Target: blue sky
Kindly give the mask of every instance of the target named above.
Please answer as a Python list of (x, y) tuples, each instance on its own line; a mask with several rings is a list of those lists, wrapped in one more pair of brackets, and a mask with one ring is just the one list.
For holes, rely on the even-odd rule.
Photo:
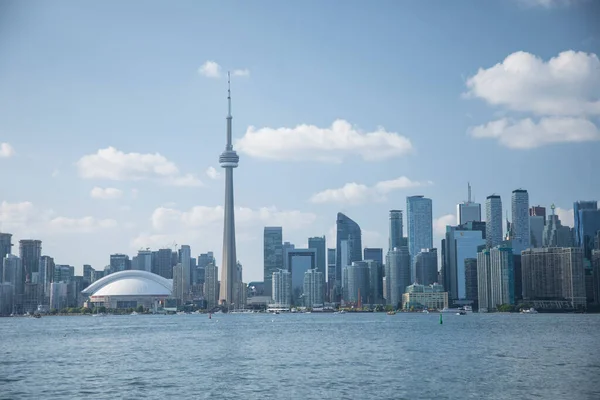
[(15, 234), (14, 241), (25, 238), (43, 239), (43, 253), (53, 256), (57, 263), (102, 268), (114, 251), (134, 255), (140, 247), (158, 248), (175, 243), (191, 245), (193, 255), (212, 250), (221, 261), (223, 182), (217, 160), (225, 145), (226, 87), (225, 70), (238, 71), (232, 79), (234, 138), (241, 162), (234, 176), (237, 205), (238, 257), (244, 266), (245, 280), (262, 279), (262, 232), (264, 225), (283, 225), (284, 239), (304, 248), (308, 236), (326, 235), (331, 248), (336, 212), (343, 211), (362, 226), (365, 246), (386, 248), (388, 209), (405, 209), (406, 195), (423, 194), (433, 199), (435, 245), (445, 224), (453, 222), (457, 202), (465, 200), (467, 181), (471, 182), (476, 201), (498, 192), (507, 210), (512, 189), (527, 188), (531, 204), (558, 205), (564, 221), (571, 224), (570, 210), (575, 199), (600, 199), (600, 180), (594, 160), (600, 152), (600, 29), (594, 16), (600, 15), (599, 3), (570, 0), (513, 0), (480, 2), (404, 1), (255, 2), (137, 1), (79, 2), (5, 1), (0, 4), (0, 144), (0, 230)]

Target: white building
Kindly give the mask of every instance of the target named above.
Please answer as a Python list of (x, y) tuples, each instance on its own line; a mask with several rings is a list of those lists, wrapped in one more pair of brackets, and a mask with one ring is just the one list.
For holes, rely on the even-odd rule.
[(60, 310), (68, 306), (68, 288), (69, 284), (64, 282), (52, 282), (50, 285), (50, 308), (53, 309)]
[(499, 305), (515, 303), (514, 286), (514, 275), (513, 252), (511, 247), (501, 245), (493, 248), (482, 251), (477, 256), (478, 294), (479, 312), (486, 312), (495, 310)]
[(218, 271), (218, 267), (213, 263), (209, 263), (205, 268), (204, 295), (204, 297), (207, 303), (207, 309), (211, 309), (218, 305), (219, 288)]
[(289, 308), (291, 304), (292, 286), (292, 275), (288, 270), (281, 269), (273, 273), (272, 278), (272, 298), (275, 306), (278, 307)]
[(318, 307), (322, 307), (324, 303), (323, 293), (323, 289), (324, 281), (323, 273), (316, 269), (312, 269), (305, 272), (304, 279), (304, 306), (311, 308)]

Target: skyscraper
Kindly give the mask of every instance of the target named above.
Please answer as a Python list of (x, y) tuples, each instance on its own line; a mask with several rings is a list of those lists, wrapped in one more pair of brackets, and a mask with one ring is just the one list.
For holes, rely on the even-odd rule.
[[(239, 157), (233, 149), (232, 142), (232, 127), (231, 100), (230, 87), (228, 89), (228, 104), (227, 127), (227, 142), (225, 151), (221, 155), (219, 159), (221, 167), (225, 169), (225, 196), (224, 219), (223, 244), (223, 254), (221, 272), (220, 294), (219, 299), (219, 304), (232, 304), (235, 291), (237, 286), (235, 278), (236, 265), (237, 261), (235, 235), (234, 200), (233, 175), (233, 168), (238, 168)], [(229, 86), (229, 73), (228, 75), (228, 86)]]
[(540, 215), (529, 215), (530, 225), (530, 244), (532, 248), (537, 248), (542, 247), (543, 243), (543, 235), (545, 224), (545, 218)]
[(517, 189), (512, 192), (511, 205), (512, 218), (511, 229), (512, 230), (511, 234), (513, 253), (518, 255), (523, 250), (530, 248), (530, 237), (531, 233), (529, 221), (529, 198), (527, 190), (521, 189)]
[(500, 195), (494, 195), (487, 196), (486, 201), (486, 245), (489, 249), (500, 244), (502, 240), (502, 204)]
[(332, 295), (334, 292), (335, 279), (336, 261), (336, 248), (328, 248), (327, 251), (327, 301), (332, 301)]
[(22, 266), (24, 273), (23, 277), (25, 282), (33, 282), (37, 283), (37, 276), (39, 272), (39, 266), (41, 254), (41, 246), (42, 242), (39, 240), (20, 240), (20, 255)]
[[(340, 290), (342, 285), (342, 268), (350, 264), (354, 261), (362, 261), (362, 246), (361, 229), (357, 223), (342, 213), (338, 213), (336, 223), (336, 256), (335, 285), (338, 291), (336, 294), (337, 299), (341, 294)], [(346, 265), (341, 264), (343, 260), (342, 253), (342, 241), (347, 241), (347, 256)]]
[(575, 239), (575, 243), (577, 247), (583, 247), (583, 238), (580, 233), (581, 220), (580, 211), (583, 210), (598, 210), (597, 201), (575, 201), (573, 207), (574, 219)]
[(415, 256), (415, 269), (416, 273), (415, 280), (419, 284), (427, 286), (437, 282), (438, 270), (437, 266), (438, 262), (437, 249), (423, 249)]
[(204, 297), (207, 303), (207, 309), (211, 309), (218, 305), (219, 286), (218, 275), (218, 268), (213, 262), (205, 266)]
[(167, 248), (165, 249), (159, 249), (156, 255), (156, 264), (157, 274), (167, 279), (172, 279), (173, 275), (172, 276), (173, 271), (172, 267), (174, 266), (172, 260), (172, 250)]
[(386, 272), (386, 282), (387, 304), (393, 306), (395, 309), (402, 300), (402, 296), (406, 288), (411, 282), (411, 273), (410, 256), (408, 247), (404, 246), (389, 251), (386, 258), (386, 264), (385, 268)]
[(479, 312), (486, 312), (494, 310), (500, 305), (507, 304), (514, 304), (515, 300), (514, 285), (514, 278), (513, 255), (512, 248), (501, 245), (490, 249), (486, 249), (477, 254), (477, 271)]
[(263, 244), (263, 275), (265, 295), (272, 295), (272, 281), (273, 273), (283, 268), (282, 227), (264, 227)]
[(464, 202), (457, 205), (457, 220), (459, 224), (463, 224), (468, 222), (477, 221), (481, 221), (481, 204), (472, 202), (471, 197), (471, 187), (468, 183), (468, 200)]
[(315, 269), (311, 269), (305, 272), (304, 277), (303, 292), (304, 306), (310, 308), (315, 307), (319, 307), (323, 306), (324, 302), (323, 291), (324, 282), (324, 278), (323, 273)]
[(285, 308), (290, 307), (291, 303), (292, 291), (292, 274), (288, 271), (284, 269), (281, 269), (273, 273), (272, 282), (273, 287), (272, 290), (272, 298), (276, 306)]
[(596, 201), (585, 202), (585, 209), (579, 205), (578, 207), (575, 231), (576, 246), (584, 248), (584, 256), (587, 260), (591, 260), (591, 253), (595, 246), (595, 241), (598, 231), (600, 231), (600, 210), (596, 208)]
[(182, 245), (179, 250), (179, 263), (181, 264), (182, 274), (181, 278), (182, 298), (183, 302), (185, 302), (189, 293), (190, 289), (190, 269), (191, 249), (189, 245)]
[(471, 258), (477, 258), (478, 247), (484, 245), (483, 232), (477, 229), (472, 229), (474, 224), (468, 224), (456, 226), (447, 226), (444, 244), (445, 248), (443, 252), (444, 256), (442, 271), (443, 269), (444, 288), (448, 293), (449, 299), (452, 303), (457, 300), (466, 300), (466, 279), (465, 260)]
[(130, 263), (129, 256), (124, 254), (120, 254), (110, 254), (110, 268), (112, 273), (126, 270), (130, 269)]
[(308, 248), (316, 250), (316, 269), (323, 274), (323, 278), (326, 274), (326, 240), (325, 235), (321, 237), (310, 237), (308, 240)]
[(12, 234), (6, 233), (0, 233), (0, 264), (4, 258), (5, 258), (7, 254), (11, 254), (12, 240), (11, 242), (12, 236)]
[(546, 208), (539, 205), (535, 206), (531, 206), (529, 209), (529, 215), (532, 216), (539, 216), (543, 217), (544, 221), (546, 218)]
[(403, 217), (402, 210), (389, 210), (389, 246), (388, 250), (405, 246), (403, 234)]
[[(417, 253), (422, 249), (433, 248), (433, 230), (432, 207), (432, 200), (421, 195), (407, 197), (408, 243), (409, 251), (412, 265)], [(411, 279), (415, 276), (414, 265), (411, 270)], [(399, 301), (401, 301), (401, 292)]]
[(555, 207), (553, 203), (551, 207), (551, 215), (548, 216), (548, 219), (543, 231), (542, 242), (543, 247), (573, 247), (573, 235), (570, 228), (562, 225), (558, 215), (555, 214)]

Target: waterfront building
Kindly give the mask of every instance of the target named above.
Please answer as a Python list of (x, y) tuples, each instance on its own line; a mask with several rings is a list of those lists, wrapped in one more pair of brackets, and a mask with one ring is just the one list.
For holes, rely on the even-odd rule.
[(408, 244), (411, 261), (411, 278), (413, 281), (415, 276), (414, 265), (414, 259), (417, 253), (422, 249), (433, 248), (433, 229), (432, 206), (432, 200), (421, 195), (407, 197), (407, 215), (408, 237)]
[(20, 249), (19, 247), (21, 261), (24, 272), (23, 277), (25, 282), (37, 282), (37, 276), (39, 272), (39, 264), (41, 256), (42, 244), (41, 240), (19, 240)]
[(599, 306), (600, 302), (600, 249), (596, 249), (592, 251), (592, 273), (593, 281), (592, 288), (594, 299), (594, 303)]
[(89, 298), (89, 302), (97, 307), (104, 306), (107, 308), (118, 309), (136, 308), (141, 305), (145, 308), (156, 310), (159, 304), (172, 296), (173, 282), (158, 275), (149, 272), (136, 270), (125, 270), (108, 275), (96, 281), (82, 291), (81, 293)]
[(555, 207), (553, 203), (551, 207), (552, 213), (548, 217), (548, 221), (544, 228), (542, 240), (543, 244), (543, 247), (573, 247), (573, 235), (570, 228), (562, 225), (558, 215), (555, 214)]
[(184, 303), (187, 299), (190, 291), (191, 261), (190, 263), (191, 255), (191, 249), (189, 245), (182, 245), (179, 250), (179, 260), (178, 260), (181, 265), (182, 272), (181, 281), (182, 293), (181, 298)]
[(208, 253), (203, 253), (198, 256), (197, 261), (197, 279), (196, 283), (200, 285), (204, 285), (205, 281), (205, 276), (206, 272), (205, 271), (206, 267), (211, 264), (216, 265), (216, 263), (213, 252), (206, 252)]
[(289, 308), (291, 306), (292, 296), (292, 274), (288, 271), (284, 269), (281, 269), (273, 273), (272, 282), (272, 297), (275, 307)]
[(408, 246), (397, 248), (389, 251), (386, 258), (386, 281), (388, 298), (387, 299), (387, 304), (393, 306), (394, 308), (401, 304), (402, 299), (402, 295), (405, 291), (406, 287), (411, 283), (411, 261)]
[(210, 310), (219, 305), (219, 287), (218, 272), (218, 268), (213, 262), (205, 266), (204, 291), (204, 298), (207, 304), (207, 309)]
[(468, 183), (468, 200), (457, 205), (457, 220), (460, 225), (470, 222), (477, 221), (481, 221), (481, 204), (471, 201), (471, 187)]
[(600, 230), (600, 210), (594, 207), (598, 203), (594, 202), (585, 202), (585, 208), (579, 206), (576, 226), (575, 231), (576, 246), (584, 248), (584, 256), (587, 260), (591, 260), (592, 251), (595, 246), (595, 240), (597, 235)]
[(539, 215), (529, 215), (530, 231), (530, 247), (535, 248), (543, 247), (543, 234), (545, 226), (545, 220), (543, 216)]
[(368, 300), (368, 304), (375, 305), (373, 304), (382, 305), (385, 303), (384, 296), (384, 287), (383, 268), (383, 264), (378, 261), (374, 260), (365, 260), (369, 273), (369, 290), (368, 292), (369, 296)]
[(172, 279), (172, 274), (173, 270), (172, 268), (175, 264), (173, 263), (172, 254), (172, 250), (168, 248), (163, 249), (159, 249), (156, 255), (156, 273), (166, 279)]
[(110, 255), (110, 268), (113, 273), (127, 270), (131, 269), (130, 266), (130, 260), (128, 255), (122, 254), (117, 254)]
[(437, 249), (433, 248), (434, 249), (423, 249), (415, 256), (415, 269), (416, 273), (415, 282), (422, 285), (430, 285), (437, 282), (438, 272), (438, 256)]
[(590, 201), (578, 201), (574, 202), (573, 209), (574, 224), (575, 240), (575, 246), (580, 247), (584, 247), (584, 239), (583, 235), (582, 224), (584, 225), (580, 211), (587, 210), (594, 211), (598, 209), (597, 201), (594, 200)]
[(520, 254), (522, 250), (530, 248), (530, 241), (531, 231), (529, 221), (529, 196), (527, 190), (521, 189), (517, 189), (512, 192), (511, 203), (512, 220), (511, 229), (511, 236), (513, 251), (514, 254)]
[(50, 299), (49, 306), (50, 304), (50, 309), (54, 309), (59, 311), (69, 306), (68, 295), (68, 288), (69, 284), (65, 282), (52, 282), (50, 286)]
[(136, 264), (134, 269), (133, 264), (132, 260), (132, 269), (140, 270), (150, 272), (152, 272), (152, 264), (153, 252), (147, 249), (145, 250), (139, 250), (136, 259)]
[(566, 300), (571, 303), (572, 307), (585, 307), (586, 301), (585, 282), (583, 260), (583, 249), (571, 247), (567, 248), (549, 247), (548, 248), (530, 249), (522, 252), (522, 261), (523, 300)]
[(316, 269), (316, 262), (317, 254), (315, 249), (286, 248), (284, 252), (284, 268), (291, 273), (292, 287), (292, 305), (301, 305), (302, 303), (301, 298), (303, 294), (304, 280), (304, 273), (311, 269)]
[(403, 235), (403, 217), (402, 210), (389, 210), (389, 245), (388, 250), (390, 250), (404, 246), (407, 246), (407, 239)]
[(322, 307), (324, 303), (323, 291), (324, 281), (324, 277), (322, 272), (315, 269), (311, 269), (306, 271), (304, 275), (303, 296), (304, 302), (304, 306), (310, 308), (318, 307)]
[[(336, 221), (336, 265), (335, 278), (336, 282), (334, 288), (335, 293), (334, 296), (336, 301), (340, 299), (341, 295), (342, 281), (342, 268), (349, 265), (354, 261), (362, 261), (362, 243), (361, 230), (358, 224), (343, 213), (338, 213)], [(342, 241), (346, 241), (346, 247), (342, 249)], [(342, 255), (344, 252), (344, 258)]]
[(344, 268), (345, 281), (344, 290), (344, 300), (346, 303), (361, 304), (367, 304), (369, 296), (369, 288), (370, 284), (369, 279), (369, 272), (368, 263), (364, 261), (354, 261), (352, 264)]
[(493, 195), (487, 196), (486, 201), (486, 246), (489, 248), (495, 247), (501, 243), (503, 237), (502, 222), (502, 204), (500, 195)]
[(490, 249), (485, 249), (477, 254), (478, 299), (480, 312), (486, 312), (495, 310), (499, 306), (505, 304), (515, 304), (514, 283), (514, 269), (512, 248), (505, 245), (500, 245)]
[(448, 293), (444, 291), (443, 286), (438, 284), (424, 285), (414, 283), (406, 287), (406, 291), (402, 297), (402, 308), (407, 311), (412, 309), (415, 310), (421, 310), (425, 309), (432, 310), (441, 310), (448, 307)]
[(333, 301), (332, 297), (334, 293), (335, 278), (336, 262), (336, 248), (328, 248), (327, 251), (327, 298), (329, 301)]
[(483, 223), (467, 223), (467, 224), (456, 226), (447, 226), (445, 238), (443, 242), (444, 247), (443, 252), (442, 266), (443, 284), (449, 295), (450, 302), (454, 302), (467, 299), (466, 282), (465, 259), (477, 257), (478, 248), (486, 243), (483, 234), (485, 230)]
[(173, 276), (172, 293), (172, 297), (177, 300), (177, 304), (182, 305), (185, 303), (184, 297), (183, 280), (183, 268), (181, 263), (179, 263), (173, 267)]
[(15, 310), (14, 299), (14, 287), (12, 283), (0, 283), (0, 316), (8, 316), (12, 314)]
[(308, 248), (316, 250), (316, 269), (320, 272), (325, 276), (326, 272), (326, 240), (325, 235), (321, 237), (312, 237), (308, 238)]
[[(55, 263), (53, 258), (48, 256), (42, 256), (40, 259), (40, 265), (39, 282), (43, 287), (43, 291), (45, 299), (50, 296), (50, 285), (53, 280), (54, 276), (55, 267)], [(46, 302), (43, 303), (47, 304)]]
[(478, 289), (477, 266), (477, 258), (464, 258), (465, 280), (465, 284), (466, 300), (470, 302), (473, 306), (473, 308), (477, 308), (478, 302)]
[(263, 274), (265, 286), (265, 295), (271, 295), (272, 287), (272, 281), (273, 272), (283, 268), (283, 250), (282, 246), (283, 244), (282, 227), (265, 227), (263, 237)]

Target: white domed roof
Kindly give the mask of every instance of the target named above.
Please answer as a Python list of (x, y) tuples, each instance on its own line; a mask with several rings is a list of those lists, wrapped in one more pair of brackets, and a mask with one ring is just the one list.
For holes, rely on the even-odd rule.
[(130, 270), (111, 274), (100, 279), (92, 284), (82, 291), (82, 293), (91, 296), (170, 296), (172, 292), (172, 280), (166, 279), (160, 276), (146, 271)]

